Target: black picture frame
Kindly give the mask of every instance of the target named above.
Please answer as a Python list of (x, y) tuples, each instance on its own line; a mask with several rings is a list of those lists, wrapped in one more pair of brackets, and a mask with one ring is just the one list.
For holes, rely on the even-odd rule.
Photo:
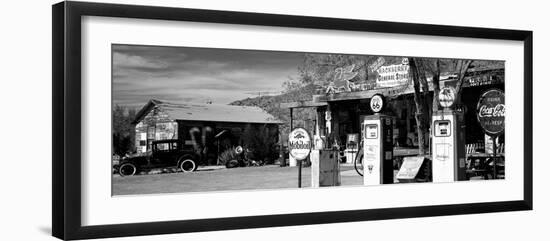
[[(61, 2), (52, 6), (53, 20), (52, 46), (53, 110), (52, 129), (53, 133), (52, 168), (53, 179), (52, 184), (52, 235), (61, 239), (81, 239), (160, 234), (269, 227), (361, 221), (421, 217), (510, 211), (529, 210), (533, 209), (532, 168), (532, 100), (533, 32), (529, 31), (420, 24), (344, 19), (252, 13), (190, 9), (82, 2)], [(326, 212), (205, 219), (155, 222), (123, 224), (88, 226), (81, 225), (81, 101), (81, 20), (82, 16), (95, 16), (218, 23), (288, 27), (334, 30), (364, 31), (369, 32), (474, 38), (523, 41), (524, 45), (524, 184), (523, 199), (498, 202), (470, 203), (465, 204), (359, 210), (349, 210)]]

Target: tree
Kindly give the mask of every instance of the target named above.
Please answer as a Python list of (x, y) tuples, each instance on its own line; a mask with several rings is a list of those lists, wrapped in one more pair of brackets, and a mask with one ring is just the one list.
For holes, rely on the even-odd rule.
[[(424, 137), (427, 132), (427, 128), (426, 124), (427, 114), (425, 106), (427, 102), (425, 93), (426, 93), (424, 85), (421, 86), (421, 74), (425, 78), (424, 72), (421, 72), (419, 66), (417, 66), (415, 58), (409, 58), (409, 65), (410, 75), (412, 79), (414, 92), (414, 99), (416, 110), (415, 114), (415, 118), (417, 125), (417, 131), (419, 151), (422, 154), (426, 153), (424, 144), (425, 142)], [(421, 94), (421, 87), (423, 91)]]
[[(439, 98), (438, 94), (440, 90), (440, 78), (441, 72), (445, 69), (457, 75), (457, 81), (455, 86), (456, 94), (456, 103), (460, 103), (463, 86), (467, 71), (471, 68), (474, 62), (473, 60), (462, 60), (448, 59), (444, 60), (432, 58), (414, 58), (409, 58), (410, 74), (413, 83), (414, 95), (414, 100), (416, 109), (415, 118), (417, 125), (417, 131), (419, 146), (419, 150), (422, 154), (426, 153), (426, 149), (424, 145), (428, 130), (432, 113), (439, 110)], [(429, 108), (429, 87), (427, 75), (431, 75), (433, 88), (433, 99), (431, 104), (431, 108)]]
[(131, 124), (134, 119), (136, 115), (136, 109), (128, 109), (124, 107), (119, 105), (115, 105), (112, 116), (113, 120), (112, 122), (113, 128), (113, 153), (122, 156), (126, 154), (134, 151), (135, 147), (135, 133), (134, 126)]
[(264, 125), (254, 125), (248, 124), (245, 128), (241, 137), (245, 148), (252, 150), (252, 154), (251, 158), (257, 161), (266, 161), (266, 163), (272, 163), (276, 158), (278, 153), (275, 152), (275, 147), (277, 144), (277, 137), (276, 132), (272, 131), (268, 126)]

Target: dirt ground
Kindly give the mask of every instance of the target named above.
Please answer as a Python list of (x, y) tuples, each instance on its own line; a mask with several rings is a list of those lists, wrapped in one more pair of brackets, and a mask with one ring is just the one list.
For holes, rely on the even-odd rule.
[[(192, 173), (176, 173), (145, 175), (139, 175), (127, 177), (122, 177), (116, 174), (112, 177), (112, 195), (118, 195), (145, 194), (164, 193), (198, 192), (215, 191), (240, 190), (274, 189), (285, 188), (298, 188), (298, 167), (280, 167), (272, 164), (272, 166), (248, 167), (224, 169), (204, 167)], [(356, 173), (352, 166), (341, 166), (341, 183), (343, 186), (356, 185), (362, 185), (363, 181), (362, 177)], [(311, 170), (309, 166), (302, 168), (302, 188), (308, 188), (311, 186)]]

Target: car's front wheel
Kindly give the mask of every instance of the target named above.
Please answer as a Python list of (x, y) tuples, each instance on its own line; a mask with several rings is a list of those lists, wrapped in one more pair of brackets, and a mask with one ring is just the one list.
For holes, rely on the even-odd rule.
[(122, 176), (131, 176), (135, 175), (137, 171), (137, 167), (134, 164), (130, 163), (123, 163), (119, 168), (119, 174)]
[(194, 160), (190, 158), (186, 157), (185, 157), (181, 159), (179, 163), (179, 169), (183, 172), (192, 172), (196, 170), (197, 168), (197, 166)]

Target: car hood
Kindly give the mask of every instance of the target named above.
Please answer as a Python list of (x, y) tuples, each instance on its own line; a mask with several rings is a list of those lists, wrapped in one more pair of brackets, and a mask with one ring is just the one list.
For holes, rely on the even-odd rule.
[(143, 157), (150, 156), (151, 154), (151, 152), (145, 152), (141, 153), (133, 153), (125, 156), (123, 159), (127, 159), (139, 157)]

